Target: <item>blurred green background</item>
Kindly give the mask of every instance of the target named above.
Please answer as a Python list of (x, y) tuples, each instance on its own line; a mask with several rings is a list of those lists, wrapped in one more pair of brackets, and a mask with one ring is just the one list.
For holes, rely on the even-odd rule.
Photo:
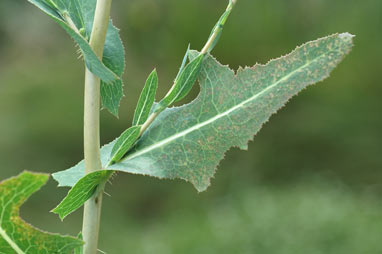
[[(105, 196), (101, 234), (100, 249), (110, 253), (156, 253), (160, 254), (181, 253), (343, 254), (382, 254), (382, 121), (381, 114), (382, 0), (239, 0), (220, 42), (213, 53), (223, 63), (235, 68), (262, 63), (285, 54), (304, 42), (337, 32), (349, 32), (356, 35), (354, 50), (333, 73), (330, 79), (304, 91), (271, 119), (251, 143), (247, 152), (232, 149), (221, 164), (208, 192), (198, 194), (191, 185), (180, 181), (165, 181), (134, 175), (120, 174), (106, 190), (112, 197)], [(77, 57), (73, 42), (56, 24), (25, 0), (0, 0), (0, 145), (1, 179), (15, 175), (25, 169), (44, 172), (53, 172), (68, 168), (82, 159), (83, 64)], [(210, 30), (225, 7), (227, 0), (126, 0), (113, 2), (113, 21), (120, 29), (127, 50), (126, 95), (121, 106), (120, 120), (116, 119), (106, 112), (102, 112), (102, 143), (109, 142), (129, 126), (138, 95), (149, 72), (157, 66), (160, 79), (159, 99), (170, 87), (188, 43), (200, 50), (209, 34)], [(82, 211), (78, 211), (63, 222), (49, 212), (66, 194), (67, 189), (57, 189), (53, 180), (22, 207), (22, 216), (29, 222), (45, 230), (76, 235), (81, 229)], [(198, 93), (196, 88), (189, 100)]]

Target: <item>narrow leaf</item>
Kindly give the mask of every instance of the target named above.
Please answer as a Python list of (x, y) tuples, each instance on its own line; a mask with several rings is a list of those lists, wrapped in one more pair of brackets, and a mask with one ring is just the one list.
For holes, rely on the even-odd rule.
[(141, 126), (133, 126), (122, 133), (122, 134), (117, 140), (114, 146), (110, 155), (110, 162), (113, 163), (118, 162), (129, 150), (138, 138), (140, 132)]
[(65, 198), (56, 208), (52, 210), (53, 213), (58, 214), (62, 221), (67, 215), (73, 212), (79, 208), (89, 199), (90, 199), (97, 190), (98, 185), (104, 185), (105, 183), (113, 172), (111, 171), (106, 171), (98, 171), (88, 174), (86, 178), (81, 179), (69, 192)]
[[(104, 168), (106, 169), (171, 179), (178, 178), (183, 179), (192, 183), (198, 191), (203, 191), (210, 185), (210, 179), (214, 174), (220, 161), (231, 147), (247, 148), (247, 144), (261, 128), (263, 124), (287, 102), (300, 91), (309, 86), (325, 79), (350, 51), (352, 47), (352, 35), (346, 33), (332, 35), (315, 41), (309, 42), (298, 48), (288, 55), (272, 61), (265, 65), (256, 65), (251, 68), (239, 69), (237, 74), (226, 66), (222, 65), (209, 55), (205, 60), (199, 79), (201, 90), (199, 96), (191, 103), (181, 107), (165, 109), (143, 135), (134, 147), (121, 162)], [(54, 178), (59, 182), (60, 186), (72, 186), (84, 175), (83, 161), (71, 169), (54, 174)], [(107, 158), (111, 153), (115, 141), (101, 148), (102, 163), (106, 166), (108, 162)], [(192, 52), (192, 57), (197, 58), (198, 52)]]
[(155, 97), (158, 85), (158, 76), (156, 70), (154, 70), (149, 76), (145, 84), (145, 86), (140, 96), (135, 112), (133, 120), (133, 126), (140, 125), (144, 124), (145, 122), (148, 118), (153, 105), (155, 100)]
[(0, 183), (0, 253), (35, 254), (72, 254), (74, 249), (82, 247), (83, 242), (73, 237), (66, 236), (62, 236), (41, 231), (33, 227), (24, 221), (19, 216), (19, 208), (31, 195), (39, 190), (49, 179), (49, 175), (45, 174), (40, 174), (24, 172), (18, 176), (4, 181)]
[(166, 97), (159, 103), (161, 107), (165, 108), (182, 99), (187, 95), (192, 88), (200, 72), (205, 54), (201, 54), (194, 59), (187, 65), (179, 76), (175, 83), (175, 84)]

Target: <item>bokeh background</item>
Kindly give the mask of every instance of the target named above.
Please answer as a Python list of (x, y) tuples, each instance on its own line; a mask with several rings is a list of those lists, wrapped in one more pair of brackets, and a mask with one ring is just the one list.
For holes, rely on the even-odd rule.
[[(331, 78), (302, 92), (267, 123), (246, 152), (233, 149), (228, 152), (207, 192), (198, 194), (192, 186), (179, 180), (165, 181), (134, 175), (120, 174), (106, 190), (112, 197), (105, 196), (101, 234), (100, 249), (108, 253), (155, 254), (185, 253), (338, 254), (382, 254), (382, 86), (381, 82), (382, 36), (382, 0), (239, 0), (220, 42), (213, 53), (221, 62), (234, 68), (261, 63), (285, 54), (304, 42), (338, 32), (349, 32), (356, 35), (354, 50), (333, 73)], [(25, 0), (0, 0), (0, 179), (16, 175), (25, 169), (44, 172), (53, 172), (65, 169), (82, 159), (83, 64), (78, 58), (73, 42), (56, 24)], [(180, 62), (188, 43), (200, 50), (209, 34), (210, 30), (225, 7), (227, 0), (125, 0), (113, 2), (113, 21), (120, 29), (127, 50), (126, 95), (123, 101), (119, 121), (103, 110), (102, 115), (102, 143), (108, 143), (130, 125), (138, 95), (149, 72), (156, 66), (160, 77), (158, 99), (165, 94), (177, 72)], [(27, 221), (45, 230), (75, 235), (80, 231), (82, 211), (78, 211), (63, 222), (49, 212), (66, 194), (67, 189), (58, 189), (52, 179), (48, 185), (23, 206), (21, 213)], [(198, 87), (188, 99), (196, 96)]]

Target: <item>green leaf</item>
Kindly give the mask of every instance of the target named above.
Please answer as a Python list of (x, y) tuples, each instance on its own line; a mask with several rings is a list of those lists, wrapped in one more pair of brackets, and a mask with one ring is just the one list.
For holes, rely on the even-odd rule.
[(163, 100), (159, 103), (162, 108), (165, 108), (182, 99), (187, 95), (192, 88), (200, 72), (205, 55), (201, 54), (191, 61), (184, 69), (176, 80), (173, 87)]
[(182, 62), (181, 66), (175, 79), (175, 80), (179, 80), (178, 79), (180, 75), (183, 71), (185, 67), (189, 56), (188, 56), (190, 49), (190, 44), (189, 44), (183, 59)]
[[(222, 65), (209, 55), (205, 61), (199, 79), (201, 90), (199, 96), (191, 103), (181, 107), (167, 109), (161, 113), (133, 148), (122, 161), (104, 169), (171, 179), (178, 178), (191, 182), (198, 191), (204, 191), (210, 185), (210, 179), (214, 174), (218, 164), (223, 158), (225, 153), (232, 147), (247, 148), (247, 144), (276, 111), (284, 106), (293, 96), (308, 86), (323, 80), (328, 77), (330, 73), (352, 49), (352, 35), (345, 33), (332, 35), (315, 41), (309, 42), (298, 48), (288, 55), (272, 61), (265, 65), (256, 65), (251, 68), (240, 69), (236, 74), (226, 66)], [(55, 174), (54, 178), (58, 181), (60, 186), (72, 186), (84, 176), (84, 167), (82, 162), (72, 168)], [(101, 161), (106, 166), (115, 141), (101, 148)], [(198, 52), (192, 52), (193, 57), (197, 57)]]
[(80, 48), (85, 60), (86, 65), (89, 70), (102, 79), (101, 86), (102, 105), (115, 115), (118, 115), (118, 110), (120, 101), (123, 96), (123, 88), (121, 78), (125, 67), (124, 48), (120, 38), (118, 29), (113, 26), (111, 20), (108, 29), (102, 62), (98, 58), (89, 45), (89, 40), (93, 24), (96, 0), (28, 0), (47, 14), (65, 30), (77, 44)]
[(129, 150), (138, 138), (140, 133), (141, 127), (142, 126), (133, 126), (122, 133), (122, 134), (117, 140), (111, 152), (110, 157), (110, 162), (107, 164), (112, 164), (119, 161)]
[(67, 236), (61, 236), (57, 234), (46, 233), (35, 228), (28, 224), (19, 217), (19, 208), (31, 195), (39, 190), (49, 179), (49, 175), (45, 174), (40, 174), (24, 172), (18, 176), (4, 181), (0, 183), (0, 253), (33, 254), (72, 254), (74, 249), (82, 246), (83, 242), (79, 239)]
[(120, 103), (124, 95), (123, 92), (123, 84), (121, 80), (117, 80), (109, 84), (107, 84), (103, 81), (101, 81), (101, 88), (100, 86), (101, 96), (102, 108), (106, 109), (115, 116), (118, 117), (119, 113), (119, 109)]
[(67, 215), (68, 215), (79, 208), (89, 199), (90, 199), (97, 190), (97, 187), (101, 185), (103, 186), (109, 178), (113, 172), (109, 171), (102, 170), (104, 171), (98, 171), (88, 174), (86, 178), (83, 178), (79, 181), (76, 184), (69, 192), (65, 198), (57, 207), (52, 210), (53, 213), (58, 214), (62, 221)]
[(133, 120), (133, 125), (141, 125), (145, 123), (145, 122), (148, 118), (155, 100), (155, 97), (158, 85), (158, 76), (156, 70), (154, 70), (149, 76), (147, 80), (144, 88), (140, 96), (135, 112)]
[(119, 36), (119, 30), (112, 25), (111, 21), (110, 21), (105, 43), (103, 58), (103, 63), (109, 68), (115, 72), (120, 78), (110, 83), (102, 80), (101, 83), (101, 94), (102, 106), (111, 112), (113, 115), (118, 116), (119, 106), (122, 99), (124, 95), (123, 92), (123, 83), (121, 79), (124, 72), (125, 66), (125, 57), (124, 48), (121, 40)]

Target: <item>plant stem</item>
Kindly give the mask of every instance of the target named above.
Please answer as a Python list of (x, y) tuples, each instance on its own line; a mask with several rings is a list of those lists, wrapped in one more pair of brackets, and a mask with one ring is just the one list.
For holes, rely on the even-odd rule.
[(226, 21), (231, 13), (237, 1), (238, 0), (230, 0), (225, 12), (220, 19), (218, 23), (214, 28), (211, 35), (203, 48), (200, 53), (203, 54), (205, 54), (211, 51), (215, 43), (222, 31)]
[[(237, 0), (230, 0), (228, 5), (226, 9), (226, 11), (220, 19), (217, 25), (214, 27), (212, 32), (210, 36), (205, 45), (201, 51), (200, 54), (206, 54), (210, 52), (217, 41), (216, 41), (221, 33), (226, 22), (234, 7), (237, 2)], [(142, 125), (141, 130), (139, 136), (143, 135), (143, 134), (151, 124), (165, 108), (163, 108), (151, 114), (144, 124)], [(169, 91), (166, 95), (166, 96), (171, 93), (171, 92), (174, 88), (176, 84), (176, 80), (173, 85)]]
[[(85, 90), (84, 113), (84, 144), (85, 172), (86, 174), (102, 169), (100, 157), (100, 112), (100, 79), (86, 68), (85, 77)], [(102, 197), (103, 191), (97, 191), (95, 195), (85, 203), (83, 219), (83, 225), (82, 232), (85, 243), (83, 251), (84, 254), (96, 254), (98, 249), (98, 241), (102, 202)], [(90, 45), (97, 56), (102, 59), (106, 36), (109, 23), (109, 19), (112, 0), (98, 0), (96, 7), (92, 31), (90, 41)]]

